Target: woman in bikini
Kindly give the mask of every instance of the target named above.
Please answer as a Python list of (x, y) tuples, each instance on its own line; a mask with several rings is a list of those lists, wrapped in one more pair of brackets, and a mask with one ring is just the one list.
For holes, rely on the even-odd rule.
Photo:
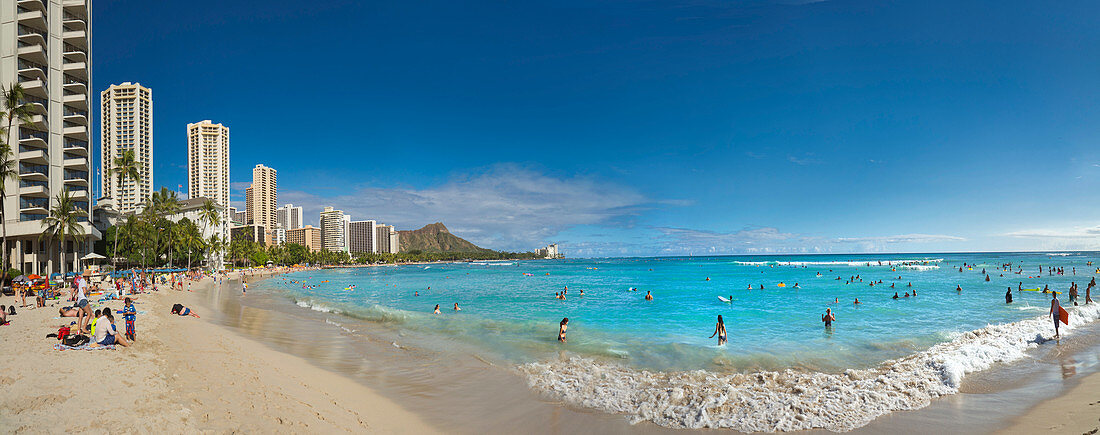
[(718, 345), (722, 345), (726, 344), (727, 340), (727, 335), (726, 330), (722, 316), (718, 315), (717, 321), (714, 333), (708, 338), (713, 338), (716, 334), (718, 337)]

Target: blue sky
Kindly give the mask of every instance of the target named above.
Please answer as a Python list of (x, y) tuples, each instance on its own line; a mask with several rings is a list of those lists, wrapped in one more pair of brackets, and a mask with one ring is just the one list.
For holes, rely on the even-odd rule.
[(326, 204), (410, 230), (438, 220), (477, 244), (498, 249), (527, 250), (554, 241), (570, 256), (660, 255), (789, 252), (902, 252), (1100, 248), (1100, 155), (1096, 152), (1100, 126), (1100, 4), (1093, 2), (780, 1), (528, 2), (312, 2), (271, 0), (254, 10), (254, 2), (162, 2), (98, 0), (93, 11), (93, 82), (96, 92), (115, 82), (137, 81), (154, 89), (155, 184), (186, 189), (185, 124), (207, 118), (230, 126), (234, 197), (241, 200), (255, 163), (279, 170), (280, 202), (306, 206), (307, 222)]

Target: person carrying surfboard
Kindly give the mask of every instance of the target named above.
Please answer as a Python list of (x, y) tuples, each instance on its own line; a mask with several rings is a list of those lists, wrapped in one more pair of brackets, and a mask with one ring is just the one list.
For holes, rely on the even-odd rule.
[[(1059, 339), (1059, 321), (1065, 321), (1068, 319), (1063, 319), (1062, 313), (1065, 312), (1061, 307), (1057, 297), (1057, 293), (1052, 293), (1052, 297), (1051, 304), (1050, 314), (1053, 320), (1056, 334), (1055, 333), (1054, 339)], [(1068, 317), (1068, 313), (1067, 315), (1064, 317)]]

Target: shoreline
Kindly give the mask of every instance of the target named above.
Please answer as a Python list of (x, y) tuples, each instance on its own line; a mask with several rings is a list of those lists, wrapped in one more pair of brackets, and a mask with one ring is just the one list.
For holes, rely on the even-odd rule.
[[(215, 431), (294, 432), (377, 431), (393, 433), (436, 433), (441, 432), (417, 416), (367, 387), (331, 371), (319, 370), (301, 357), (275, 351), (200, 318), (169, 315), (170, 306), (178, 301), (192, 307), (200, 294), (214, 289), (210, 279), (194, 282), (196, 292), (165, 290), (135, 296), (139, 315), (136, 323), (137, 341), (132, 347), (109, 350), (54, 350), (55, 339), (43, 336), (76, 318), (57, 318), (56, 308), (64, 302), (50, 301), (44, 309), (19, 308), (10, 325), (0, 327), (0, 334), (8, 345), (0, 356), (0, 366), (23, 368), (0, 373), (0, 386), (5, 391), (0, 401), (0, 419), (11, 432), (64, 431), (157, 432), (169, 427), (181, 432)], [(101, 406), (105, 396), (114, 407), (95, 411), (95, 419), (86, 413), (57, 411)], [(94, 305), (118, 309), (123, 301), (106, 301)], [(15, 300), (12, 296), (0, 298), (6, 306)], [(120, 317), (115, 326), (123, 326)]]
[[(32, 370), (0, 373), (0, 385), (6, 393), (0, 401), (0, 418), (17, 430), (32, 430), (47, 421), (69, 431), (96, 429), (150, 431), (169, 426), (195, 431), (330, 431), (339, 430), (432, 433), (446, 426), (446, 432), (473, 433), (487, 429), (455, 416), (439, 416), (418, 406), (447, 395), (468, 393), (480, 403), (468, 408), (446, 404), (446, 410), (475, 416), (516, 406), (529, 408), (482, 424), (500, 428), (506, 423), (529, 425), (535, 433), (559, 433), (584, 429), (608, 433), (661, 433), (680, 431), (645, 422), (630, 425), (625, 414), (610, 414), (569, 405), (503, 381), (474, 393), (431, 382), (411, 388), (389, 372), (385, 360), (374, 366), (373, 371), (352, 375), (347, 368), (323, 364), (323, 348), (311, 348), (256, 335), (277, 332), (286, 312), (241, 305), (221, 313), (209, 301), (240, 299), (239, 281), (243, 275), (253, 284), (283, 272), (239, 273), (217, 287), (208, 278), (194, 284), (195, 292), (167, 290), (139, 296), (138, 345), (111, 351), (54, 351), (52, 339), (43, 339), (47, 326), (75, 319), (53, 320), (50, 309), (22, 310), (0, 332), (6, 342), (32, 344), (12, 347), (0, 359), (5, 366), (50, 367), (42, 377)], [(1098, 427), (1095, 416), (1100, 407), (1100, 394), (1093, 393), (1100, 384), (1100, 368), (1094, 363), (1059, 386), (1045, 385), (1046, 396), (1022, 405), (1011, 416), (977, 417), (973, 413), (996, 409), (999, 400), (1008, 400), (1020, 390), (1005, 390), (992, 394), (963, 392), (936, 400), (923, 409), (889, 413), (854, 431), (860, 433), (894, 432), (917, 424), (936, 429), (1009, 434), (1072, 430), (1082, 434)], [(123, 410), (94, 424), (68, 416), (54, 418), (54, 408), (75, 403), (93, 403), (101, 389), (111, 389), (112, 402), (125, 405)], [(502, 377), (507, 367), (486, 368), (492, 361), (447, 363), (476, 371), (475, 376)], [(175, 302), (198, 308), (201, 319), (168, 315), (168, 307)], [(291, 315), (311, 322), (334, 316), (308, 310)], [(1100, 346), (1067, 347), (1075, 355), (1098, 351)], [(423, 353), (403, 340), (398, 353)], [(223, 316), (237, 326), (222, 325), (212, 319)], [(102, 305), (117, 309), (122, 301), (106, 301)], [(511, 396), (495, 396), (503, 384)], [(297, 310), (292, 301), (275, 301)], [(384, 339), (377, 349), (392, 347)], [(0, 303), (9, 304), (15, 298), (3, 297)], [(1012, 366), (993, 369), (1012, 373)], [(80, 390), (69, 386), (80, 384), (89, 386)]]

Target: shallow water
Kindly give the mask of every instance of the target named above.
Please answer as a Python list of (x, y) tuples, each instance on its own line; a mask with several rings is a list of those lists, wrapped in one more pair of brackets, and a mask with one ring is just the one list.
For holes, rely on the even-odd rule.
[[(1041, 320), (1050, 297), (1037, 292), (1012, 292), (1017, 302), (1007, 307), (1002, 296), (1008, 284), (1023, 281), (1025, 287), (1067, 288), (1071, 280), (1084, 286), (1093, 273), (1072, 275), (1072, 267), (1085, 268), (1093, 253), (1062, 255), (1015, 254), (777, 257), (778, 263), (755, 257), (541, 261), (498, 265), (459, 264), (348, 269), (302, 273), (259, 283), (259, 293), (295, 301), (308, 312), (325, 316), (326, 324), (353, 334), (344, 324), (380, 326), (394, 341), (415, 341), (419, 348), (510, 364), (537, 390), (575, 406), (625, 414), (634, 422), (651, 421), (670, 427), (726, 427), (749, 431), (814, 429), (851, 430), (890, 412), (923, 408), (936, 398), (958, 392), (964, 376), (1030, 358), (1051, 334), (1050, 320)], [(725, 316), (731, 344), (720, 348), (708, 339), (716, 313)], [(1070, 310), (1074, 327), (1100, 316), (1095, 305)], [(912, 283), (919, 295), (893, 301), (890, 282)], [(570, 316), (570, 343), (561, 346), (554, 340), (558, 319)], [(404, 385), (416, 385), (418, 378), (440, 382), (434, 370), (421, 373), (403, 368)], [(827, 333), (819, 321), (824, 307), (837, 310), (837, 327)], [(1048, 265), (1065, 265), (1066, 276), (1045, 276)], [(830, 304), (833, 298), (845, 299), (859, 297), (864, 305)], [(898, 260), (919, 260), (916, 268), (891, 267)], [(565, 301), (554, 299), (554, 293), (568, 284), (570, 297)], [(734, 297), (732, 305), (718, 302), (717, 293)], [(848, 277), (859, 274), (864, 283), (844, 284)], [(1001, 263), (1013, 262), (1012, 272), (998, 270)], [(654, 302), (641, 299), (647, 289), (654, 292)], [(429, 314), (435, 303), (441, 304), (442, 315)], [(464, 308), (458, 313), (448, 309), (455, 300)], [(1037, 274), (1039, 264), (1044, 265), (1044, 277), (1028, 278)], [(983, 390), (980, 382), (971, 384), (971, 391)], [(526, 412), (505, 414), (523, 420)], [(987, 284), (980, 268), (992, 273)], [(963, 262), (977, 265), (958, 272)], [(472, 367), (456, 371), (466, 377)], [(317, 287), (303, 288), (299, 279)], [(432, 394), (430, 387), (415, 394)], [(881, 278), (883, 285), (868, 286)]]
[[(560, 349), (555, 340), (559, 320), (570, 317), (568, 350), (584, 355), (618, 358), (631, 367), (659, 370), (701, 369), (747, 371), (795, 367), (830, 372), (869, 367), (913, 353), (992, 323), (1012, 322), (1034, 317), (1049, 309), (1049, 296), (1038, 292), (1014, 292), (1015, 304), (1006, 305), (1003, 296), (1007, 287), (1042, 287), (1065, 290), (1073, 280), (1083, 285), (1095, 274), (1070, 275), (1070, 269), (1093, 259), (1089, 254), (1054, 256), (1034, 254), (730, 257), (581, 260), (448, 264), (327, 270), (293, 275), (261, 284), (290, 296), (301, 305), (398, 325), (402, 328), (458, 336), (515, 362), (532, 362)], [(710, 338), (718, 314), (724, 317), (731, 345), (720, 347)], [(830, 308), (838, 318), (831, 331), (824, 328), (820, 316)], [(1046, 266), (1066, 266), (1067, 276), (1046, 276)], [(553, 297), (568, 286), (569, 292), (565, 301)], [(1014, 263), (1012, 272), (999, 270), (1002, 263)], [(916, 297), (891, 299), (914, 290)], [(975, 264), (974, 269), (957, 270), (963, 263)], [(643, 300), (647, 290), (655, 296), (653, 301)], [(985, 282), (982, 267), (990, 273), (990, 282)], [(443, 314), (430, 314), (437, 303)], [(1044, 276), (1037, 276), (1039, 264), (1044, 266)], [(729, 304), (718, 300), (719, 296), (733, 299)], [(863, 282), (848, 283), (857, 274)], [(456, 301), (463, 311), (452, 311)]]

